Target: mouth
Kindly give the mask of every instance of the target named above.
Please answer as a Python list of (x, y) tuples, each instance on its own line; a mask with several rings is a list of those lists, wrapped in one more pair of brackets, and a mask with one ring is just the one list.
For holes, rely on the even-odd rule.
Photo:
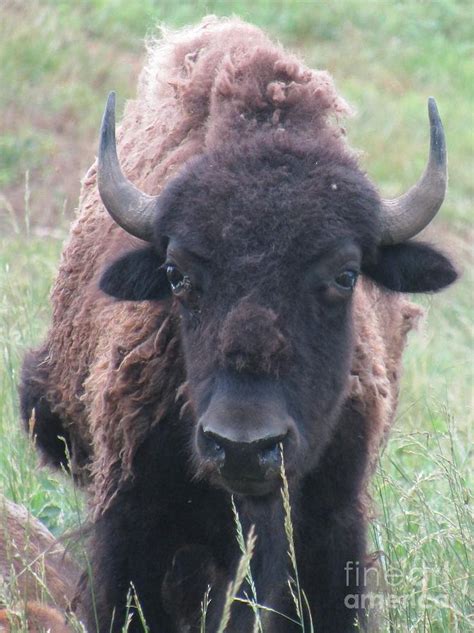
[(219, 480), (219, 484), (232, 494), (247, 496), (264, 496), (275, 492), (278, 488), (278, 479), (265, 480), (245, 478), (239, 479), (231, 479), (220, 477)]

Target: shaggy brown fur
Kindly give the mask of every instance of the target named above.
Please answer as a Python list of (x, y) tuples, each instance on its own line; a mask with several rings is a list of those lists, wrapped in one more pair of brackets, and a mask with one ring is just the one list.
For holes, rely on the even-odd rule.
[[(156, 425), (175, 399), (184, 380), (174, 318), (164, 313), (162, 306), (152, 303), (119, 303), (97, 290), (98, 276), (107, 261), (138, 243), (113, 222), (98, 197), (95, 164), (84, 179), (78, 217), (65, 250), (52, 296), (53, 322), (45, 346), (37, 355), (42, 359), (44, 383), (38, 386), (71, 434), (74, 473), (91, 482), (96, 510), (102, 513), (119, 481), (130, 477), (133, 455), (149, 429), (150, 419)], [(208, 19), (195, 29), (166, 34), (163, 40), (150, 45), (148, 61), (140, 77), (137, 100), (128, 102), (118, 137), (119, 158), (127, 176), (146, 193), (156, 194), (184, 161), (204, 149), (232, 141), (228, 134), (239, 134), (239, 128), (228, 123), (242, 118), (242, 125), (257, 125), (256, 121), (245, 122), (245, 112), (258, 110), (276, 130), (283, 121), (287, 131), (305, 121), (308, 135), (324, 132), (338, 139), (341, 130), (332, 121), (350, 110), (337, 94), (328, 73), (311, 70), (267, 39), (258, 28), (237, 21)], [(367, 279), (356, 291), (355, 331), (358, 335), (351, 388), (373, 422), (372, 448), (374, 456), (395, 412), (401, 358), (406, 336), (420, 310), (401, 296), (387, 295)], [(150, 406), (154, 412), (144, 420), (141, 412)], [(87, 460), (74, 457), (86, 453)]]
[(28, 633), (72, 633), (72, 629), (65, 623), (65, 615), (60, 611), (52, 607), (35, 602), (29, 602), (25, 605), (20, 606), (21, 616), (6, 610), (0, 610), (0, 633), (15, 633), (18, 631), (24, 631), (25, 619)]
[[(65, 611), (69, 609), (80, 574), (78, 567), (46, 527), (20, 506), (0, 496), (0, 581), (3, 591), (10, 595), (13, 601), (19, 605), (19, 613), (23, 613), (26, 604), (26, 619), (31, 633), (51, 629), (52, 633), (62, 633), (70, 630), (65, 623)], [(18, 616), (4, 609), (0, 611), (0, 630), (9, 631), (8, 622), (13, 626)]]

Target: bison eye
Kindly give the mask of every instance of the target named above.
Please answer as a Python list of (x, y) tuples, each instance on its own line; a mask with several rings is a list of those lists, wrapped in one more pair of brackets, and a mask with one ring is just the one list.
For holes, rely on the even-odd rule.
[(358, 272), (351, 270), (345, 270), (336, 277), (335, 280), (336, 285), (341, 289), (345, 291), (351, 291), (354, 289), (358, 276)]
[(166, 268), (166, 274), (172, 290), (175, 295), (182, 295), (183, 293), (191, 288), (191, 283), (189, 277), (183, 274), (176, 266), (172, 265), (168, 265)]

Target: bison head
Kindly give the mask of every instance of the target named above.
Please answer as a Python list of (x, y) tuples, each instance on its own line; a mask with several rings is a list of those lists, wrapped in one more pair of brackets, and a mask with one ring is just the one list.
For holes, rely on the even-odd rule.
[(191, 159), (156, 198), (141, 193), (121, 173), (115, 147), (114, 96), (110, 96), (104, 117), (99, 158), (99, 192), (109, 213), (128, 232), (150, 244), (124, 255), (105, 270), (100, 286), (107, 293), (125, 300), (174, 301), (181, 317), (181, 336), (195, 423), (191, 450), (196, 473), (232, 492), (251, 495), (268, 495), (278, 487), (282, 448), (288, 475), (293, 481), (316, 467), (334, 431), (347, 391), (353, 346), (352, 339), (351, 299), (359, 275), (365, 274), (389, 289), (401, 292), (436, 291), (453, 281), (456, 275), (449, 261), (430, 246), (408, 240), (428, 225), (442, 203), (446, 182), (446, 157), (443, 131), (434, 100), (430, 100), (431, 148), (427, 170), (417, 185), (397, 200), (383, 201), (346, 148), (327, 135), (313, 140), (294, 132), (262, 130), (229, 147), (223, 146)]

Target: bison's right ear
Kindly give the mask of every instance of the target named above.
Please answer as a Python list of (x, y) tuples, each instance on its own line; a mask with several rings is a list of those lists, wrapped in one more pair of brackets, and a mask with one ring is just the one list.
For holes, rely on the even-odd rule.
[(102, 291), (118, 299), (134, 301), (151, 300), (161, 300), (170, 296), (170, 286), (160, 259), (152, 246), (128, 252), (106, 268), (100, 280), (100, 287)]

